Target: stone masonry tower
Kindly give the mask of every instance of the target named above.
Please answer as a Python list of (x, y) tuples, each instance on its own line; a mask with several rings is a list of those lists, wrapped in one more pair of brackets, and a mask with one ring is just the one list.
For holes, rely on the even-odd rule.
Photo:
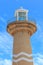
[(16, 9), (15, 14), (16, 20), (11, 22), (12, 23), (9, 23), (7, 27), (7, 31), (14, 37), (13, 50), (12, 64), (13, 65), (33, 65), (32, 51), (31, 45), (30, 42), (30, 36), (34, 34), (33, 33), (37, 32), (36, 31), (36, 24), (31, 21), (28, 20), (28, 10), (26, 10), (22, 8), (21, 8), (17, 10)]

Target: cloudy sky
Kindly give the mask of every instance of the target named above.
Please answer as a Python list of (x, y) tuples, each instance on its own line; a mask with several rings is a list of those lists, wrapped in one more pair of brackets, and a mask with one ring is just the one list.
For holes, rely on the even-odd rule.
[(31, 40), (32, 50), (34, 62), (34, 65), (43, 65), (43, 0), (0, 0), (0, 65), (10, 65), (8, 64), (12, 65), (12, 49), (13, 41), (13, 37), (6, 31), (7, 25), (9, 22), (8, 20), (12, 20), (10, 19), (14, 17), (14, 13), (16, 9), (20, 8), (22, 6), (24, 8), (29, 10), (29, 14), (28, 12), (29, 19), (31, 19), (35, 21), (36, 23), (37, 28), (37, 32), (33, 35), (32, 36), (30, 39)]

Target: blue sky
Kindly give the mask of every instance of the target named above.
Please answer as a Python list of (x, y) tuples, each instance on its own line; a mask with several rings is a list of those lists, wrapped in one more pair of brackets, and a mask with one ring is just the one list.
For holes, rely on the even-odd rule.
[(43, 0), (0, 0), (0, 65), (9, 65), (10, 62), (10, 65), (11, 65), (12, 55), (12, 48), (13, 42), (13, 38), (6, 30), (8, 22), (8, 20), (12, 18), (13, 16), (14, 18), (14, 13), (16, 9), (20, 8), (22, 6), (24, 8), (29, 10), (29, 11), (28, 15), (30, 19), (32, 19), (36, 21), (37, 31), (35, 34), (34, 33), (30, 39), (31, 41), (33, 55), (34, 59), (34, 65), (43, 65)]

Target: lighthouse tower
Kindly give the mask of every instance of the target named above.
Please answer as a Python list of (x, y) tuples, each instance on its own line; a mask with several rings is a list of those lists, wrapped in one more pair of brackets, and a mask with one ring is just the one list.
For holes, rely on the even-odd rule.
[(31, 21), (28, 20), (28, 10), (26, 10), (22, 8), (21, 8), (17, 10), (16, 9), (15, 14), (16, 20), (11, 22), (12, 23), (9, 23), (7, 27), (7, 31), (14, 37), (13, 46), (13, 50), (12, 61), (12, 65), (33, 65), (32, 51), (32, 49), (30, 41), (30, 36), (32, 36), (36, 31), (36, 24)]

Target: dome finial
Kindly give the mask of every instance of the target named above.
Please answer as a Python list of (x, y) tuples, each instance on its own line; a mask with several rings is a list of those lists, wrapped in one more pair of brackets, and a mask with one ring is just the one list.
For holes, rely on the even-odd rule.
[(22, 5), (20, 8), (21, 9), (23, 9)]

